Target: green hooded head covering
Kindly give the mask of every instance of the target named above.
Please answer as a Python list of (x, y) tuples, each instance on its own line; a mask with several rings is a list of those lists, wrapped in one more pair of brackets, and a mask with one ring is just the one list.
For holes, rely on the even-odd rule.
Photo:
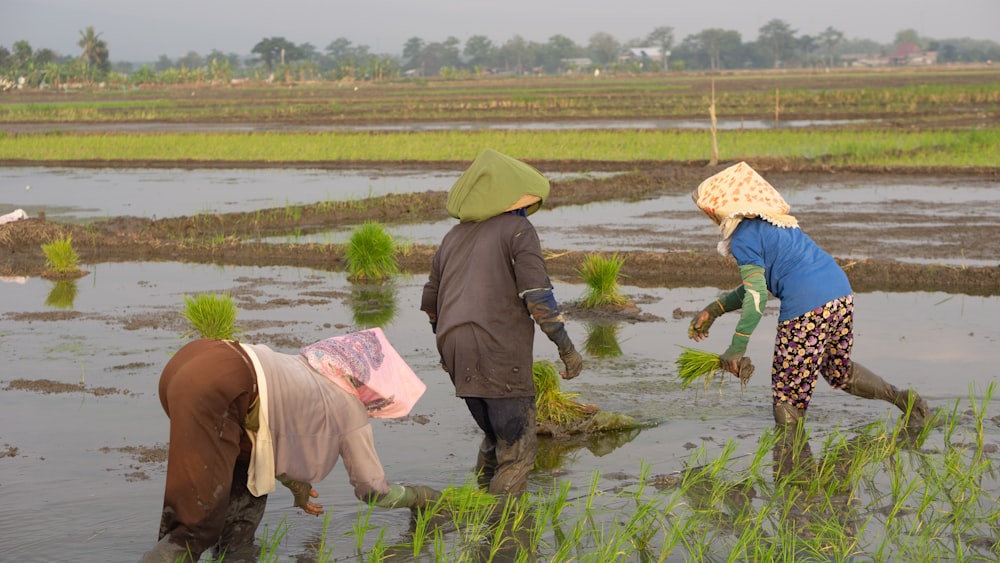
[(550, 192), (550, 182), (537, 170), (529, 165), (491, 149), (485, 149), (453, 185), (447, 198), (447, 212), (462, 222), (480, 222), (514, 209), (527, 206), (526, 213), (531, 214), (540, 208)]

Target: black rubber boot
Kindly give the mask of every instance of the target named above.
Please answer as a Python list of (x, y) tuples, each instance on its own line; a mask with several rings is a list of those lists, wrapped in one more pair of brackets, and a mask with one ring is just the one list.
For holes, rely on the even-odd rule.
[(907, 428), (912, 430), (922, 428), (928, 415), (928, 404), (912, 389), (900, 390), (857, 362), (853, 362), (849, 379), (847, 385), (844, 390), (853, 395), (868, 399), (877, 399), (886, 401), (896, 406), (903, 413)]

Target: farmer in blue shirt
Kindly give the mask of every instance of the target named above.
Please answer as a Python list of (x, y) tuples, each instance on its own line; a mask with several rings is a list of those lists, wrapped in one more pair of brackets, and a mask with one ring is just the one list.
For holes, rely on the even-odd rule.
[(776, 424), (783, 427), (798, 422), (806, 412), (819, 374), (833, 387), (863, 398), (886, 400), (903, 411), (908, 429), (922, 429), (928, 408), (926, 403), (914, 390), (900, 390), (852, 359), (853, 331), (853, 293), (846, 275), (836, 262), (799, 228), (797, 220), (789, 214), (790, 207), (773, 187), (746, 163), (740, 162), (705, 180), (691, 195), (695, 202), (721, 230), (720, 255), (734, 257), (742, 279), (740, 286), (707, 306), (694, 317), (689, 328), (689, 337), (697, 341), (704, 339), (715, 319), (726, 312), (740, 310), (740, 317), (729, 347), (721, 356), (722, 368), (737, 376), (750, 336), (760, 321), (770, 292), (781, 301), (772, 365), (773, 412)]

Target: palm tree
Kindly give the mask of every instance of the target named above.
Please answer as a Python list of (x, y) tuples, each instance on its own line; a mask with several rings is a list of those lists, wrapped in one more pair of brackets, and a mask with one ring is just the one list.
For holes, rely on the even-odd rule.
[(88, 26), (85, 31), (80, 31), (80, 39), (77, 44), (82, 49), (81, 58), (87, 67), (92, 67), (97, 69), (103, 73), (110, 69), (109, 54), (106, 42), (100, 38), (102, 34), (96, 32), (92, 26)]
[(827, 57), (827, 66), (833, 66), (833, 52), (835, 48), (844, 38), (844, 33), (830, 26), (829, 26), (817, 36), (825, 48)]

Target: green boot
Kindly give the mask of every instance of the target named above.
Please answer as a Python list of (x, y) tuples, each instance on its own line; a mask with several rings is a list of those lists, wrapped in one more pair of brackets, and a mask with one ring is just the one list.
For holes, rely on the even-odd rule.
[(907, 429), (913, 430), (922, 428), (928, 415), (928, 406), (925, 400), (912, 389), (900, 390), (857, 362), (853, 362), (848, 382), (844, 390), (851, 394), (862, 398), (883, 400), (893, 404), (903, 413)]

